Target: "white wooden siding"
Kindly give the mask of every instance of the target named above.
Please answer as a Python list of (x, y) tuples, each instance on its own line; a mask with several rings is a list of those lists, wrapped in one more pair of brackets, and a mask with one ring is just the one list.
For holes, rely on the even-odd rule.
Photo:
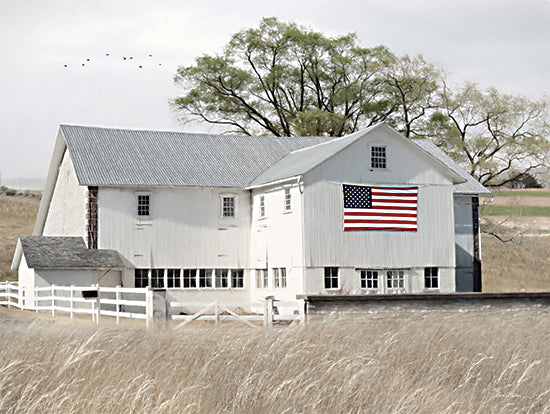
[(18, 277), (19, 287), (23, 289), (26, 295), (25, 300), (25, 305), (27, 306), (34, 305), (34, 296), (35, 280), (34, 269), (29, 268), (27, 264), (26, 259), (24, 253), (22, 255), (18, 270)]
[[(305, 175), (304, 214), (305, 265), (309, 267), (334, 266), (356, 268), (422, 268), (426, 266), (451, 267), (455, 266), (454, 243), (453, 192), (452, 183), (449, 178), (441, 173), (438, 167), (418, 150), (396, 141), (394, 136), (383, 131), (371, 140), (361, 140)], [(395, 232), (377, 231), (343, 232), (343, 205), (342, 182), (369, 185), (418, 185), (418, 232)], [(370, 170), (370, 148), (372, 144), (386, 146), (388, 168), (384, 170)], [(312, 282), (308, 274), (308, 292)]]
[[(250, 205), (250, 192), (242, 190), (237, 190), (202, 188), (168, 188), (142, 189), (150, 192), (150, 216), (146, 218), (139, 218), (136, 211), (137, 189), (100, 187), (98, 193), (98, 222), (99, 248), (108, 249), (115, 249), (139, 268), (249, 268)], [(220, 193), (235, 193), (237, 204), (235, 217), (220, 218)]]
[(86, 241), (86, 207), (87, 187), (81, 186), (78, 183), (73, 164), (69, 152), (65, 151), (58, 174), (54, 192), (46, 218), (44, 230), (42, 235), (47, 236), (82, 236)]

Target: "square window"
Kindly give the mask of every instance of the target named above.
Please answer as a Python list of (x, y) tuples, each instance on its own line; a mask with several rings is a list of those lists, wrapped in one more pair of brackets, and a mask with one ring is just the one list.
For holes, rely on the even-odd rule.
[(180, 269), (167, 269), (167, 288), (180, 288), (181, 286), (180, 273)]
[(386, 168), (386, 147), (380, 146), (374, 146), (372, 147), (371, 148), (371, 168), (384, 169)]
[(263, 287), (266, 288), (268, 287), (268, 270), (266, 269), (262, 269), (263, 277)]
[(372, 270), (361, 270), (360, 272), (361, 284), (361, 288), (364, 289), (378, 289), (378, 271)]
[(212, 269), (200, 269), (199, 272), (199, 287), (204, 288), (211, 288), (212, 286)]
[(218, 288), (225, 288), (229, 287), (228, 283), (229, 279), (229, 270), (227, 269), (215, 269), (215, 287)]
[(244, 286), (244, 270), (242, 269), (235, 269), (231, 270), (231, 287), (234, 288), (243, 288)]
[(235, 217), (235, 197), (233, 196), (223, 196), (222, 199), (222, 217)]
[(151, 287), (154, 288), (163, 288), (164, 286), (164, 269), (152, 269), (151, 272)]
[(286, 288), (287, 286), (286, 272), (286, 268), (281, 268), (280, 271), (280, 287), (282, 288)]
[(436, 289), (439, 287), (438, 278), (438, 267), (426, 267), (424, 270), (424, 276), (425, 288), (428, 289)]
[(148, 276), (149, 270), (147, 269), (135, 269), (135, 287), (138, 288), (143, 288), (148, 286), (149, 284)]
[(337, 289), (338, 287), (338, 267), (325, 267), (324, 270), (324, 283), (325, 289)]
[(404, 271), (402, 270), (388, 270), (387, 273), (387, 287), (391, 289), (403, 289), (404, 287)]
[(267, 269), (257, 269), (255, 270), (256, 276), (256, 288), (266, 288), (267, 286)]
[(137, 212), (138, 216), (149, 216), (150, 214), (150, 196), (148, 195), (138, 195), (137, 202)]
[(183, 272), (183, 287), (186, 288), (196, 288), (196, 269), (184, 269)]
[(285, 189), (284, 207), (284, 211), (286, 212), (290, 212), (291, 210), (291, 193), (289, 188)]

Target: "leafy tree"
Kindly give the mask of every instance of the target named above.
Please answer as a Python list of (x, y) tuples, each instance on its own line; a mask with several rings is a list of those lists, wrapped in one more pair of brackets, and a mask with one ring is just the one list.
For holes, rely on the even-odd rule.
[[(246, 134), (271, 134), (277, 136), (308, 135), (340, 136), (388, 119), (391, 114), (399, 109), (401, 104), (394, 101), (393, 86), (384, 81), (385, 68), (398, 64), (399, 59), (383, 46), (368, 48), (361, 47), (355, 34), (349, 34), (332, 38), (293, 23), (286, 23), (273, 18), (263, 18), (258, 28), (244, 30), (234, 34), (220, 55), (199, 57), (192, 66), (179, 68), (174, 80), (183, 90), (183, 94), (172, 102), (176, 109), (182, 112), (186, 120), (199, 119), (213, 124), (226, 125), (231, 131)], [(408, 109), (408, 93), (404, 107)]]
[(453, 158), (462, 163), (469, 173), (483, 184), (498, 186), (504, 185), (528, 174), (534, 174), (547, 168), (550, 148), (548, 140), (550, 133), (548, 121), (548, 104), (545, 100), (533, 101), (523, 96), (499, 93), (495, 88), (481, 89), (475, 84), (467, 83), (455, 93), (444, 87), (441, 97), (441, 110), (434, 113), (431, 118), (429, 128), (437, 144), (445, 150)]

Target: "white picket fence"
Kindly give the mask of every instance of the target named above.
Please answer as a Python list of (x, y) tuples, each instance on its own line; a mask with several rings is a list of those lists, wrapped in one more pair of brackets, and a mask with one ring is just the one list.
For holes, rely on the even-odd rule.
[[(102, 316), (115, 317), (117, 325), (124, 318), (147, 320), (147, 324), (152, 320), (151, 289), (145, 288), (101, 287), (96, 285), (90, 286), (54, 286), (35, 288), (32, 296), (19, 287), (18, 282), (0, 282), (0, 305), (31, 311), (49, 313), (53, 316), (63, 313), (73, 318), (77, 315), (91, 315), (92, 320), (99, 324)], [(263, 322), (263, 326), (270, 326), (277, 322), (305, 321), (303, 302), (284, 302), (278, 301), (269, 296), (264, 302), (248, 303), (222, 303), (214, 302), (207, 305), (203, 303), (166, 301), (166, 319), (182, 322), (175, 329), (179, 328), (195, 320), (209, 320), (218, 323), (225, 320), (232, 319), (238, 320), (250, 326), (257, 327), (257, 322)], [(238, 314), (231, 309), (261, 309), (263, 313), (245, 314)], [(194, 314), (182, 314), (181, 309), (202, 309)], [(293, 309), (293, 313), (279, 314), (278, 309), (289, 309)]]

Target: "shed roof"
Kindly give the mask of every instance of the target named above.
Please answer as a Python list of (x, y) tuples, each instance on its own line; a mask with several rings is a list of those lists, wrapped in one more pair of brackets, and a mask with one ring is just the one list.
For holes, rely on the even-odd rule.
[[(19, 240), (22, 252), (29, 268), (48, 269), (95, 269), (126, 268), (125, 262), (119, 253), (115, 250), (97, 249), (88, 249), (82, 237), (69, 237), (65, 236), (61, 237), (33, 236), (29, 237), (21, 237)], [(14, 262), (18, 259), (14, 258)]]

